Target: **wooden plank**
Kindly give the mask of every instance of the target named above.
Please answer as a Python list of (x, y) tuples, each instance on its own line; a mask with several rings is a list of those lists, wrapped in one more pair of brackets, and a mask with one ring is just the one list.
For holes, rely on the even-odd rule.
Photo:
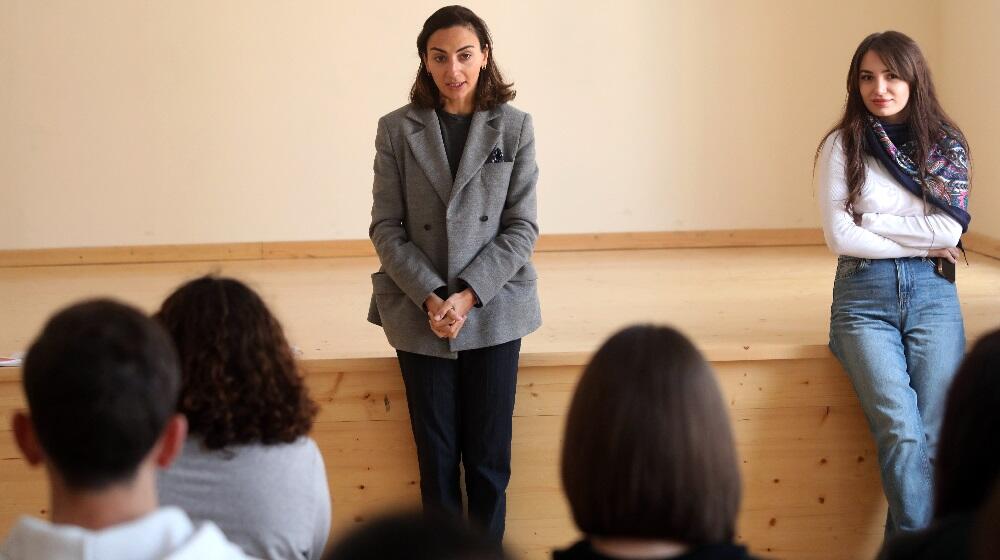
[[(263, 242), (92, 247), (0, 250), (0, 267), (51, 266), (90, 264), (109, 264), (218, 261), (264, 259), (335, 258), (375, 256), (374, 248), (368, 239), (350, 239), (346, 240)], [(536, 245), (536, 252), (696, 248), (794, 246), (815, 246), (824, 244), (822, 230), (814, 228), (765, 229), (575, 234), (543, 234)], [(995, 258), (1000, 258), (1000, 241), (971, 231), (963, 237), (966, 249)]]
[[(515, 473), (511, 488), (510, 539), (531, 558), (545, 558), (549, 549), (576, 538), (559, 487), (557, 470), (563, 415), (584, 362), (605, 337), (623, 325), (638, 322), (672, 323), (688, 333), (713, 363), (732, 414), (744, 473), (746, 500), (740, 523), (742, 537), (761, 555), (810, 558), (873, 557), (884, 517), (871, 440), (843, 372), (825, 347), (834, 259), (823, 247), (780, 248), (611, 251), (578, 253), (553, 251), (536, 255), (545, 325), (525, 340), (516, 406)], [(334, 519), (338, 531), (383, 509), (417, 501), (415, 458), (398, 366), (381, 330), (364, 322), (370, 290), (367, 278), (377, 265), (373, 257), (60, 267), (0, 268), (0, 335), (0, 352), (24, 350), (49, 313), (72, 300), (108, 293), (152, 311), (178, 282), (211, 271), (242, 278), (257, 289), (284, 323), (290, 340), (302, 350), (301, 360), (313, 395), (323, 404), (315, 432), (327, 461), (335, 504)], [(27, 469), (14, 449), (6, 421), (12, 409), (23, 405), (16, 368), (0, 371), (0, 494), (13, 500), (0, 504), (0, 533), (20, 514), (39, 511), (47, 500), (41, 471)], [(997, 324), (1000, 262), (969, 252), (972, 266), (959, 270), (961, 298), (969, 341)]]
[(260, 259), (262, 255), (261, 243), (257, 242), (243, 243), (163, 245), (61, 248), (4, 250), (0, 251), (0, 267), (51, 266), (97, 264), (220, 261)]
[(0, 503), (0, 535), (5, 535), (20, 515), (46, 516), (49, 502), (48, 495), (48, 481), (41, 469), (32, 469), (21, 455), (14, 440), (13, 433), (9, 428), (11, 416), (5, 408), (0, 415), (3, 420), (0, 431), (0, 496), (4, 496)]
[[(820, 360), (756, 361), (712, 363), (730, 407), (737, 410), (781, 407), (793, 402), (796, 407), (855, 406), (856, 398), (852, 388), (843, 378), (842, 369), (834, 358)], [(323, 405), (317, 422), (370, 421), (389, 421), (408, 422), (404, 387), (396, 363), (381, 371), (369, 370), (362, 374), (312, 371), (307, 377), (312, 397)], [(561, 416), (567, 407), (577, 380), (582, 372), (582, 366), (522, 367), (519, 374), (514, 416), (524, 417), (543, 416)], [(780, 378), (774, 374), (777, 368), (782, 372)]]
[[(609, 334), (626, 325), (647, 322), (672, 324), (689, 335), (712, 361), (821, 358), (830, 356), (826, 348), (835, 257), (822, 247), (771, 247), (765, 248), (558, 252), (536, 254), (543, 321), (541, 328), (523, 340), (522, 366), (582, 364)], [(379, 266), (373, 256), (335, 259), (305, 259), (46, 267), (0, 268), (0, 355), (26, 350), (50, 314), (69, 303), (85, 298), (110, 295), (152, 312), (177, 285), (201, 274), (216, 273), (241, 279), (257, 290), (282, 322), (290, 342), (299, 348), (305, 364), (354, 371), (372, 364), (372, 357), (393, 363), (394, 354), (381, 329), (365, 321), (371, 292), (369, 276)], [(970, 252), (970, 266), (959, 266), (959, 291), (969, 342), (996, 325), (1000, 310), (1000, 261)]]
[[(713, 364), (730, 410), (744, 482), (744, 501), (739, 523), (741, 539), (762, 555), (811, 559), (872, 557), (880, 541), (884, 511), (873, 444), (849, 383), (836, 361), (829, 357), (821, 359), (721, 362)], [(322, 406), (313, 434), (325, 458), (334, 506), (333, 532), (336, 536), (378, 513), (420, 502), (416, 460), (401, 378), (394, 363), (380, 360), (363, 371), (309, 370), (306, 377), (311, 391)], [(546, 559), (553, 547), (568, 545), (576, 536), (558, 478), (564, 417), (582, 367), (578, 365), (523, 367), (519, 377), (514, 420), (513, 474), (509, 494), (508, 532), (510, 544), (527, 558)], [(29, 470), (15, 449), (8, 426), (0, 428), (0, 488), (6, 499), (0, 503), (0, 532), (6, 531), (19, 514), (42, 515), (47, 503), (45, 482), (41, 469)], [(24, 406), (18, 383), (0, 382), (0, 417), (8, 418), (13, 409)]]
[[(374, 249), (369, 239), (332, 240), (131, 246), (0, 250), (0, 267), (46, 266), (92, 264), (222, 261), (257, 259), (330, 258), (375, 256)], [(536, 252), (626, 249), (792, 246), (823, 245), (822, 231), (814, 228), (796, 229), (765, 229), (575, 234), (543, 234), (538, 241)]]
[[(740, 444), (739, 450), (744, 476), (744, 505), (740, 520), (740, 538), (761, 552), (768, 548), (781, 557), (829, 558), (831, 551), (844, 552), (847, 557), (872, 557), (881, 539), (869, 539), (880, 532), (885, 510), (870, 443), (852, 440), (849, 436), (867, 433), (857, 408), (834, 409), (821, 430), (801, 418), (826, 414), (825, 410), (807, 407), (803, 409), (755, 409), (751, 415), (749, 428), (774, 432), (767, 442)], [(414, 452), (407, 424), (394, 422), (346, 423), (337, 422), (318, 426), (316, 436), (326, 456), (338, 457), (328, 467), (335, 504), (334, 534), (339, 536), (355, 524), (390, 508), (417, 505), (418, 499)], [(534, 557), (543, 558), (551, 547), (571, 540), (575, 534), (559, 481), (559, 440), (563, 419), (557, 416), (515, 417), (514, 471), (509, 492), (508, 519), (510, 544)], [(804, 450), (797, 447), (804, 439), (810, 442)], [(539, 527), (550, 527), (550, 531), (539, 534)], [(809, 530), (814, 524), (821, 528), (817, 533)], [(867, 457), (859, 463), (856, 456)]]
[(315, 258), (332, 258), (372, 256), (376, 255), (373, 245), (369, 239), (359, 239), (355, 240), (304, 241), (284, 242), (262, 242), (262, 259)]
[(780, 246), (800, 246), (821, 245), (825, 243), (821, 228), (794, 228), (792, 229), (763, 229), (633, 232), (580, 234), (550, 234), (541, 236), (536, 247), (536, 251), (576, 251), (642, 249)]

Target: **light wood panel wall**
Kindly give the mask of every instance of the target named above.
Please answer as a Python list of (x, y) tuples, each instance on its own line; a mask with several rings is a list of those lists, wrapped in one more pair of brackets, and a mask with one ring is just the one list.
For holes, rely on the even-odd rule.
[[(871, 558), (881, 542), (885, 507), (879, 484), (874, 446), (852, 390), (837, 362), (830, 357), (813, 359), (714, 362), (733, 420), (744, 480), (744, 499), (739, 526), (740, 538), (759, 554), (775, 558), (824, 559)], [(322, 406), (313, 434), (325, 456), (334, 505), (334, 536), (386, 509), (420, 502), (416, 461), (401, 379), (392, 361), (377, 360), (363, 371), (329, 362), (305, 363), (310, 390)], [(579, 365), (521, 367), (514, 424), (513, 476), (509, 491), (508, 542), (528, 560), (547, 559), (551, 548), (565, 545), (578, 538), (561, 491), (558, 474), (564, 415), (581, 369)], [(42, 472), (29, 470), (15, 449), (8, 426), (4, 425), (0, 438), (0, 529), (4, 533), (19, 514), (45, 515), (46, 493)], [(0, 375), (0, 416), (6, 419), (23, 402), (16, 376)]]

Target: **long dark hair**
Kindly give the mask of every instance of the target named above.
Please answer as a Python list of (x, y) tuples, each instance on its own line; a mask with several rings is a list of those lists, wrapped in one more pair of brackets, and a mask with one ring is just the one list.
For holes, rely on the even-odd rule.
[(513, 84), (506, 82), (496, 62), (495, 50), (490, 32), (485, 22), (469, 9), (458, 5), (442, 7), (432, 14), (425, 22), (416, 42), (420, 63), (410, 93), (410, 101), (422, 108), (439, 108), (442, 103), (440, 93), (426, 67), (427, 45), (430, 36), (438, 30), (459, 26), (468, 28), (477, 34), (481, 50), (489, 48), (486, 67), (480, 74), (477, 84), (475, 101), (477, 110), (490, 110), (503, 103), (513, 100), (516, 95)]
[(180, 358), (182, 382), (178, 410), (187, 416), (190, 433), (200, 436), (206, 449), (219, 449), (238, 444), (259, 443), (267, 445), (292, 442), (309, 432), (319, 408), (310, 398), (280, 324), (257, 294), (243, 283), (231, 278), (204, 276), (182, 285), (167, 298), (155, 316), (173, 337)]
[(696, 545), (732, 541), (741, 497), (740, 473), (726, 407), (711, 367), (686, 336), (669, 327), (642, 325), (624, 329), (605, 342), (589, 362), (577, 386), (566, 421), (561, 470), (562, 482), (577, 526), (587, 535), (665, 539)]
[(845, 157), (845, 172), (848, 188), (847, 210), (851, 212), (859, 197), (861, 188), (866, 178), (864, 155), (866, 150), (865, 131), (869, 114), (860, 92), (860, 67), (862, 59), (869, 50), (877, 53), (889, 70), (905, 81), (911, 89), (906, 107), (911, 135), (917, 146), (914, 160), (919, 166), (921, 181), (928, 175), (927, 158), (934, 144), (938, 142), (943, 132), (955, 137), (968, 153), (969, 149), (964, 136), (951, 118), (945, 113), (938, 100), (927, 63), (917, 43), (905, 34), (895, 31), (886, 31), (868, 35), (858, 46), (852, 58), (846, 81), (847, 96), (844, 113), (839, 122), (825, 134), (816, 151), (816, 159), (830, 134), (835, 131), (840, 131)]

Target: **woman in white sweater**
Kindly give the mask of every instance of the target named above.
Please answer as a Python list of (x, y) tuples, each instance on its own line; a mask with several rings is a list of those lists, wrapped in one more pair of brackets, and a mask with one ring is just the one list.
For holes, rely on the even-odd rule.
[(331, 508), (324, 462), (316, 443), (308, 436), (318, 407), (310, 398), (280, 324), (255, 292), (237, 280), (206, 276), (181, 286), (165, 300), (156, 316), (174, 339), (180, 357), (182, 381), (178, 410), (188, 418), (190, 436), (178, 460), (158, 477), (161, 503), (182, 507), (193, 519), (214, 521), (230, 539), (256, 558), (302, 560), (321, 558), (330, 528)]
[(889, 506), (886, 534), (924, 528), (932, 515), (932, 468), (947, 390), (964, 351), (964, 328), (954, 282), (954, 265), (959, 254), (959, 238), (968, 225), (968, 150), (964, 136), (938, 103), (925, 60), (915, 42), (901, 33), (890, 31), (867, 36), (853, 55), (847, 79), (847, 99), (843, 118), (825, 138), (817, 152), (818, 189), (826, 242), (839, 257), (831, 307), (830, 347), (850, 377), (876, 441), (883, 485)]

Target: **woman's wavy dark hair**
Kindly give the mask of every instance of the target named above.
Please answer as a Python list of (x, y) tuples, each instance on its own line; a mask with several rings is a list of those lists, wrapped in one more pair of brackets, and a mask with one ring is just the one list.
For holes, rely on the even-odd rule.
[(186, 415), (191, 433), (200, 437), (207, 449), (221, 449), (231, 445), (253, 443), (272, 444), (292, 442), (310, 431), (318, 407), (310, 398), (280, 324), (256, 293), (238, 280), (208, 275), (191, 281), (181, 286), (166, 299), (155, 316), (165, 327), (175, 342), (181, 362), (182, 382), (178, 411)]
[(485, 22), (469, 9), (458, 5), (444, 7), (433, 13), (425, 22), (416, 42), (420, 63), (410, 93), (410, 101), (422, 108), (439, 108), (442, 104), (440, 93), (426, 66), (427, 46), (430, 35), (439, 30), (458, 26), (467, 27), (477, 35), (481, 49), (489, 49), (486, 67), (480, 74), (477, 84), (475, 101), (477, 110), (490, 110), (515, 98), (516, 94), (512, 83), (506, 83), (496, 62), (495, 51), (491, 35)]
[(915, 161), (919, 163), (920, 178), (928, 176), (927, 156), (944, 131), (955, 137), (969, 154), (968, 144), (959, 128), (945, 112), (939, 103), (927, 63), (919, 47), (913, 39), (898, 31), (886, 31), (869, 35), (858, 46), (852, 58), (846, 81), (847, 96), (844, 113), (839, 122), (825, 134), (816, 151), (814, 162), (818, 157), (829, 135), (835, 131), (840, 131), (845, 155), (845, 175), (848, 187), (847, 211), (852, 212), (866, 178), (864, 155), (867, 149), (865, 135), (869, 113), (860, 92), (860, 65), (865, 54), (870, 51), (877, 53), (889, 70), (905, 81), (910, 89), (909, 99), (904, 110), (908, 111), (908, 121), (912, 137), (917, 145)]

